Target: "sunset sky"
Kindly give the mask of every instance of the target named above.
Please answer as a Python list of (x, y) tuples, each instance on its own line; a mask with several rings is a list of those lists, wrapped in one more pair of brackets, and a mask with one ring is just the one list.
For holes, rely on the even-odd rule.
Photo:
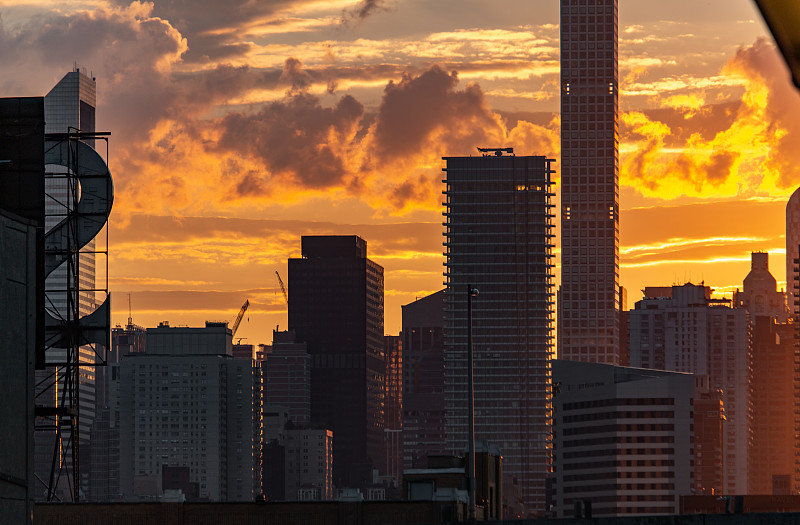
[[(117, 192), (110, 224), (109, 288), (114, 292), (112, 323), (126, 323), (130, 292), (134, 322), (148, 327), (168, 319), (172, 325), (201, 326), (204, 320), (233, 320), (245, 298), (252, 304), (237, 336), (252, 344), (269, 343), (274, 326), (286, 327), (286, 307), (274, 271), (287, 280), (287, 258), (299, 256), (301, 234), (357, 234), (367, 240), (369, 256), (385, 268), (386, 334), (400, 331), (400, 306), (442, 288), (442, 156), (476, 154), (475, 146), (514, 147), (517, 154), (548, 155), (560, 166), (558, 0), (363, 0), (228, 0), (129, 2), (122, 0), (1, 0), (0, 5), (0, 96), (42, 96), (75, 64), (97, 77), (97, 128), (112, 132), (109, 161)], [(621, 274), (631, 308), (645, 286), (702, 282), (730, 295), (748, 273), (751, 251), (769, 251), (772, 274), (784, 285), (784, 211), (787, 198), (800, 183), (800, 98), (751, 0), (621, 0), (619, 9)]]

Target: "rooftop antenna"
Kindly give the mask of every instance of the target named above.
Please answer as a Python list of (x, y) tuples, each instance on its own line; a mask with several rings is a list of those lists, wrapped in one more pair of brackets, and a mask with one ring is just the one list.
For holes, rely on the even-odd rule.
[(131, 293), (128, 293), (128, 303), (129, 309), (128, 324), (129, 326), (133, 324), (132, 319), (131, 299)]

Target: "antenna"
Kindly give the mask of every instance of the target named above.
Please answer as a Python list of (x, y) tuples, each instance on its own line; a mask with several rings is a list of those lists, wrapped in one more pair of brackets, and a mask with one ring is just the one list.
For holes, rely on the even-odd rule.
[(131, 293), (128, 293), (128, 303), (129, 309), (128, 324), (129, 326), (133, 324), (132, 319), (131, 300)]

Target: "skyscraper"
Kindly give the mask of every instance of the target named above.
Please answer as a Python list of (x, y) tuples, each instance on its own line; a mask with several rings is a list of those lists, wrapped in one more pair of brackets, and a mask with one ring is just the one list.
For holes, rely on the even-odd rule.
[[(95, 132), (96, 82), (77, 68), (73, 71), (69, 72), (55, 85), (45, 97), (45, 133), (67, 133), (71, 131)], [(60, 177), (47, 177), (46, 182), (46, 195), (45, 206), (47, 218), (46, 229), (50, 229), (67, 215), (68, 207), (72, 206), (66, 178)], [(80, 259), (80, 289), (79, 300), (81, 315), (87, 315), (95, 309), (95, 267), (94, 240), (86, 248)], [(46, 282), (48, 291), (48, 307), (55, 316), (66, 316), (67, 302), (67, 294), (59, 291), (65, 289), (68, 282), (66, 265), (62, 265), (49, 275)], [(65, 169), (50, 166), (47, 173), (57, 173)]]
[(463, 455), (468, 443), (467, 361), (468, 319), (467, 313), (468, 285), (479, 289), (480, 294), (472, 300), (474, 363), (475, 437), (499, 447), (504, 459), (504, 472), (509, 476), (518, 478), (528, 513), (543, 513), (545, 504), (545, 480), (550, 470), (551, 418), (552, 299), (553, 285), (550, 159), (540, 156), (500, 156), (509, 149), (495, 150), (494, 156), (446, 157), (445, 308), (445, 395), (447, 448), (452, 453)]
[(302, 258), (288, 259), (289, 287), (288, 324), (299, 340), (305, 342), (311, 359), (311, 420), (323, 424), (333, 431), (334, 449), (334, 479), (337, 487), (365, 487), (371, 479), (371, 468), (383, 468), (385, 367), (383, 352), (384, 347), (383, 268), (367, 258), (367, 242), (356, 236), (303, 236), (301, 243)]
[(403, 395), (403, 442), (404, 468), (426, 468), (428, 455), (440, 455), (445, 453), (444, 334), (444, 289), (402, 307)]
[(791, 196), (787, 202), (786, 211), (786, 226), (785, 230), (786, 244), (786, 287), (788, 303), (790, 310), (794, 311), (794, 301), (798, 296), (798, 284), (793, 280), (795, 263), (794, 262), (798, 257), (798, 247), (800, 244), (800, 187)]
[[(62, 455), (72, 447), (88, 445), (96, 410), (96, 379), (94, 366), (81, 366), (78, 374), (71, 366), (51, 367), (45, 370), (37, 370), (36, 405), (49, 408), (65, 405), (76, 413), (78, 435), (73, 437), (63, 424), (58, 439), (44, 419), (40, 418), (35, 437), (37, 475), (43, 480), (50, 480), (54, 455)], [(79, 247), (80, 253), (68, 256), (67, 260), (50, 273), (45, 280), (45, 317), (54, 319), (55, 323), (44, 321), (49, 326), (65, 321), (74, 322), (77, 317), (85, 317), (95, 311), (98, 305), (96, 300), (95, 241), (91, 240), (87, 245)], [(45, 133), (95, 132), (96, 80), (76, 68), (64, 76), (44, 98), (45, 122)], [(77, 183), (66, 166), (48, 164), (46, 168), (45, 183), (45, 229), (48, 233), (76, 210)], [(44, 356), (47, 364), (70, 362), (75, 364), (74, 353), (49, 342)], [(91, 346), (81, 346), (77, 351), (77, 360), (82, 364), (93, 364), (98, 362), (96, 349)], [(80, 491), (88, 493), (88, 454), (78, 455), (81, 470)], [(77, 493), (75, 488), (67, 489), (63, 486), (50, 487), (62, 493)], [(66, 470), (72, 472), (71, 454), (67, 453)], [(65, 449), (60, 452), (53, 452), (58, 447)], [(87, 145), (94, 146), (93, 141), (87, 141)], [(68, 379), (77, 376), (77, 380)]]
[(562, 142), (561, 235), (562, 271), (559, 297), (558, 340), (560, 358), (614, 364), (620, 364), (619, 288), (618, 83), (617, 0), (561, 0), (561, 138)]

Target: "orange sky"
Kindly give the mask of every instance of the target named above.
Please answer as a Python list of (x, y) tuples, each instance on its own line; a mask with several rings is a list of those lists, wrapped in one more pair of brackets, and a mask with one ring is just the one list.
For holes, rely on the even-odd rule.
[[(117, 191), (110, 227), (109, 286), (115, 294), (112, 323), (126, 323), (129, 292), (135, 322), (150, 327), (165, 319), (174, 324), (201, 325), (204, 320), (232, 320), (247, 297), (252, 305), (237, 335), (252, 343), (269, 343), (274, 326), (286, 327), (286, 307), (274, 271), (286, 278), (286, 258), (299, 255), (301, 234), (358, 234), (367, 240), (370, 257), (385, 267), (387, 334), (400, 330), (400, 305), (442, 288), (441, 156), (474, 154), (476, 146), (513, 146), (517, 154), (544, 154), (559, 161), (558, 78), (558, 1), (509, 0), (501, 4), (474, 0), (398, 1), (196, 0), (189, 11), (177, 0), (131, 3), (125, 0), (4, 0), (0, 8), (0, 96), (43, 96), (75, 63), (97, 76), (99, 129), (112, 131), (109, 161)], [(644, 286), (701, 281), (727, 293), (743, 282), (751, 250), (769, 251), (773, 275), (784, 282), (784, 206), (799, 182), (800, 100), (750, 0), (638, 0), (620, 5), (621, 277), (632, 306)]]

